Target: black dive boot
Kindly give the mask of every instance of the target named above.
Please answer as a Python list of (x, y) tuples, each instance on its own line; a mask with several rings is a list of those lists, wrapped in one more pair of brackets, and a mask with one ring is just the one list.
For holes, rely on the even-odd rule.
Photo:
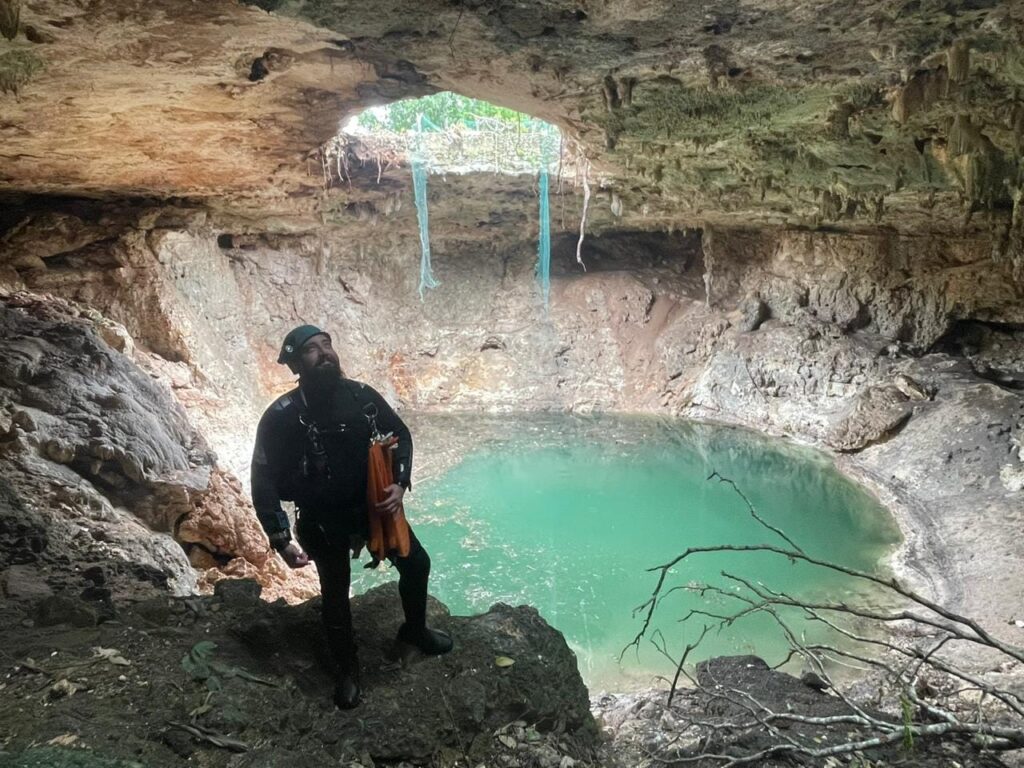
[(353, 709), (359, 705), (361, 697), (358, 662), (353, 651), (349, 665), (342, 665), (336, 677), (333, 700), (338, 709)]
[(360, 703), (361, 694), (360, 678), (357, 648), (351, 638), (351, 631), (338, 627), (327, 627), (328, 646), (336, 667), (335, 685), (333, 699), (336, 706), (340, 709), (353, 709)]
[(447, 633), (422, 626), (418, 629), (411, 626), (407, 623), (403, 623), (398, 632), (397, 643), (413, 646), (425, 655), (442, 655), (451, 651), (453, 647), (453, 640)]

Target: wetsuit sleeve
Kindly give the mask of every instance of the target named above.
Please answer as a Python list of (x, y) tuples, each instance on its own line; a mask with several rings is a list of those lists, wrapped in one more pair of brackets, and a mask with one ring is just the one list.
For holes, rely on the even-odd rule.
[(381, 395), (371, 388), (366, 387), (371, 399), (377, 407), (377, 428), (384, 434), (391, 433), (399, 439), (394, 452), (393, 464), (395, 475), (395, 483), (411, 490), (411, 478), (413, 451), (413, 444), (410, 430)]
[(275, 428), (275, 421), (271, 412), (267, 411), (262, 417), (258, 426), (256, 440), (251, 465), (251, 483), (253, 502), (258, 519), (273, 547), (278, 550), (283, 548), (291, 541), (290, 523), (281, 505), (281, 497), (277, 484), (277, 469), (281, 466), (275, 450), (281, 443), (281, 435), (277, 434), (280, 430)]

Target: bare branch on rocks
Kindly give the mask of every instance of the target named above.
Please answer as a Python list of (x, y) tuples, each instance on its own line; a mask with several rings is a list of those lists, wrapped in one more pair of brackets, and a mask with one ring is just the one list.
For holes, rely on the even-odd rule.
[[(622, 653), (646, 639), (675, 666), (665, 707), (679, 732), (648, 757), (657, 762), (725, 767), (795, 761), (838, 765), (837, 760), (928, 751), (940, 744), (978, 753), (1024, 749), (1024, 695), (964, 663), (960, 651), (969, 645), (995, 657), (993, 668), (1019, 670), (1024, 661), (1024, 648), (999, 639), (969, 616), (962, 615), (891, 579), (808, 554), (779, 529), (764, 520), (734, 482), (714, 472), (708, 477), (730, 485), (745, 503), (752, 518), (788, 544), (788, 548), (770, 544), (691, 547), (668, 562), (649, 570), (658, 577), (650, 597), (634, 611), (644, 619), (640, 631)], [(753, 578), (722, 571), (726, 585), (669, 585), (671, 569), (691, 558), (728, 551), (740, 554), (768, 553), (872, 585), (877, 596), (840, 601), (807, 598), (776, 589)], [(755, 657), (727, 657), (692, 663), (707, 636), (756, 614), (769, 616), (790, 650), (774, 669)], [(670, 652), (668, 638), (651, 624), (666, 596), (685, 589), (704, 597), (734, 602), (728, 610), (691, 609), (678, 623), (701, 627), (677, 658)], [(875, 695), (869, 700), (846, 689), (838, 672), (851, 667), (870, 682)], [(794, 616), (826, 630), (827, 639), (809, 639), (792, 624)], [(778, 671), (779, 667), (800, 661), (806, 670), (802, 682)]]

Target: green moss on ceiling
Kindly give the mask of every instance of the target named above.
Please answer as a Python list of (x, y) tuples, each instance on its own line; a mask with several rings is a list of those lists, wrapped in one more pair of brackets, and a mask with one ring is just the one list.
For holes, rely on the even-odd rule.
[(17, 48), (0, 54), (0, 92), (17, 94), (34, 76), (44, 69), (45, 63), (33, 50), (22, 48)]

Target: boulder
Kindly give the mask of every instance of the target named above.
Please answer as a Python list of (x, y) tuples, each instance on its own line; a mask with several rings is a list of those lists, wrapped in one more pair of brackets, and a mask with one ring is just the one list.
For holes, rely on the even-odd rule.
[[(706, 698), (704, 708), (711, 715), (741, 715), (750, 712), (743, 706), (744, 696), (753, 697), (769, 710), (817, 716), (835, 716), (849, 714), (850, 710), (842, 701), (823, 692), (820, 686), (770, 668), (766, 662), (757, 656), (717, 657), (698, 663), (696, 670), (697, 682)], [(715, 697), (717, 691), (724, 695)]]
[(53, 595), (53, 591), (41, 576), (39, 569), (26, 565), (13, 565), (0, 573), (0, 593), (8, 599), (16, 601), (35, 601), (44, 599)]
[(255, 579), (225, 579), (215, 583), (214, 594), (222, 600), (226, 606), (235, 606), (240, 607), (252, 604), (259, 600), (263, 588)]
[(841, 414), (826, 437), (826, 443), (831, 447), (841, 451), (857, 451), (888, 436), (901, 427), (910, 416), (913, 409), (906, 396), (896, 385), (868, 386), (855, 397)]
[(37, 625), (42, 626), (52, 626), (60, 624), (69, 624), (75, 627), (87, 627), (96, 625), (98, 619), (95, 610), (80, 600), (66, 595), (55, 595), (44, 600), (37, 605), (34, 618)]
[[(43, 577), (54, 574), (64, 562), (107, 564), (106, 583), (95, 584), (121, 596), (142, 596), (154, 587), (177, 594), (188, 594), (211, 580), (199, 579), (180, 544), (212, 554), (208, 567), (238, 561), (232, 568), (216, 575), (255, 576), (266, 587), (290, 594), (287, 575), (272, 556), (248, 499), (237, 479), (216, 465), (216, 458), (169, 387), (141, 370), (134, 359), (109, 347), (103, 332), (105, 318), (95, 310), (51, 296), (19, 292), (0, 302), (0, 427), (9, 433), (0, 461), (0, 566), (35, 563)], [(58, 589), (82, 587), (61, 575), (50, 583)], [(308, 594), (308, 578), (300, 579), (299, 595)], [(106, 593), (92, 592), (87, 599), (105, 601)], [(15, 589), (22, 590), (26, 579), (14, 578)]]

